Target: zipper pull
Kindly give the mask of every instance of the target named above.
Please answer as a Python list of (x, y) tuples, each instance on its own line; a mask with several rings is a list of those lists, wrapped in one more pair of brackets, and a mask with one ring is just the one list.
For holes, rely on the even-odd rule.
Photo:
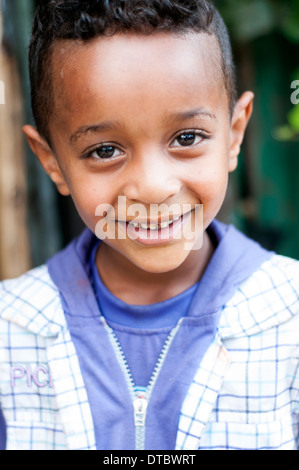
[(148, 405), (148, 402), (146, 397), (147, 396), (138, 394), (135, 399), (133, 403), (134, 411), (134, 422), (136, 427), (144, 427), (145, 425), (146, 413)]

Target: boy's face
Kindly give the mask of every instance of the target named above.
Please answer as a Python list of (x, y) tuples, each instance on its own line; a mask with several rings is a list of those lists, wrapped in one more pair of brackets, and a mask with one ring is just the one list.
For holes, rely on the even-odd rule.
[[(153, 225), (185, 214), (185, 218), (173, 224), (172, 231), (182, 231), (184, 220), (195, 222), (197, 205), (203, 205), (203, 232), (220, 210), (226, 192), (229, 172), (235, 169), (240, 146), (251, 109), (252, 93), (245, 93), (238, 102), (232, 121), (229, 116), (228, 99), (220, 64), (220, 54), (214, 37), (203, 34), (187, 34), (183, 37), (163, 33), (150, 36), (134, 35), (116, 35), (112, 37), (96, 39), (88, 43), (69, 41), (57, 43), (53, 58), (54, 114), (49, 126), (53, 147), (53, 152), (30, 126), (23, 128), (33, 149), (62, 194), (71, 194), (78, 211), (86, 225), (93, 231), (105, 213), (95, 210), (103, 204), (109, 204), (115, 216), (115, 236), (105, 240), (106, 247), (123, 256), (134, 265), (148, 272), (166, 272), (180, 266), (193, 251), (187, 248), (185, 236), (160, 240), (156, 230), (135, 229), (136, 238), (129, 236), (128, 222), (133, 219)], [(127, 210), (135, 204), (141, 204), (145, 209), (146, 216), (121, 210), (118, 203), (121, 195)], [(161, 216), (151, 216), (151, 207), (164, 204)], [(166, 209), (173, 205), (177, 208), (175, 214), (168, 214)]]

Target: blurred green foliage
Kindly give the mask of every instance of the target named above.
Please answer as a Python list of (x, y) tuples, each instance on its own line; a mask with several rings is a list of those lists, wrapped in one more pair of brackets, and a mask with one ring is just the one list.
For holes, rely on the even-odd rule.
[(299, 43), (299, 0), (218, 0), (217, 4), (227, 24), (234, 39), (239, 42), (244, 41), (250, 41), (262, 35), (267, 34), (274, 30), (280, 30), (283, 35), (289, 40), (293, 42)]
[(249, 89), (255, 93), (254, 112), (243, 143), (238, 170), (232, 176), (232, 189), (231, 204), (227, 212), (232, 214), (231, 221), (246, 233), (266, 247), (279, 253), (299, 259), (299, 218), (299, 188), (298, 184), (299, 164), (298, 152), (299, 132), (299, 58), (299, 0), (214, 0), (228, 27), (232, 41), (238, 74), (239, 93)]
[[(246, 43), (273, 32), (279, 32), (290, 42), (299, 45), (299, 0), (219, 0), (216, 3), (223, 16), (230, 31), (233, 41), (239, 44)], [(282, 141), (295, 140), (299, 140), (299, 93), (298, 91), (296, 103), (286, 117), (286, 123), (278, 128), (274, 132), (275, 138)], [(292, 83), (299, 79), (299, 71), (298, 62), (294, 64), (294, 76), (289, 78)], [(293, 90), (290, 89), (290, 96)]]

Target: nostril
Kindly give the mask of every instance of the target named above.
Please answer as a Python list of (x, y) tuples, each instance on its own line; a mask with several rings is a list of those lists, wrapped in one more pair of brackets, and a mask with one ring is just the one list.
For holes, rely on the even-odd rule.
[(173, 182), (163, 180), (157, 176), (150, 181), (148, 178), (144, 179), (139, 179), (129, 184), (125, 187), (124, 194), (127, 198), (129, 200), (133, 202), (138, 202), (144, 204), (161, 204), (169, 200), (181, 192), (181, 184), (176, 181), (171, 181)]

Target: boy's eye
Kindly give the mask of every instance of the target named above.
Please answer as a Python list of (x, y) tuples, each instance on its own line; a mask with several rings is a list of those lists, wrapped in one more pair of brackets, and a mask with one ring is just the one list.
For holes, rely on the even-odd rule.
[(195, 145), (199, 143), (205, 139), (205, 137), (202, 133), (193, 131), (189, 131), (179, 134), (172, 142), (171, 147), (175, 147), (179, 146), (182, 147), (186, 147)]
[(116, 147), (112, 145), (102, 145), (91, 152), (90, 151), (89, 156), (94, 158), (97, 159), (108, 159), (116, 157), (122, 154), (122, 152)]

